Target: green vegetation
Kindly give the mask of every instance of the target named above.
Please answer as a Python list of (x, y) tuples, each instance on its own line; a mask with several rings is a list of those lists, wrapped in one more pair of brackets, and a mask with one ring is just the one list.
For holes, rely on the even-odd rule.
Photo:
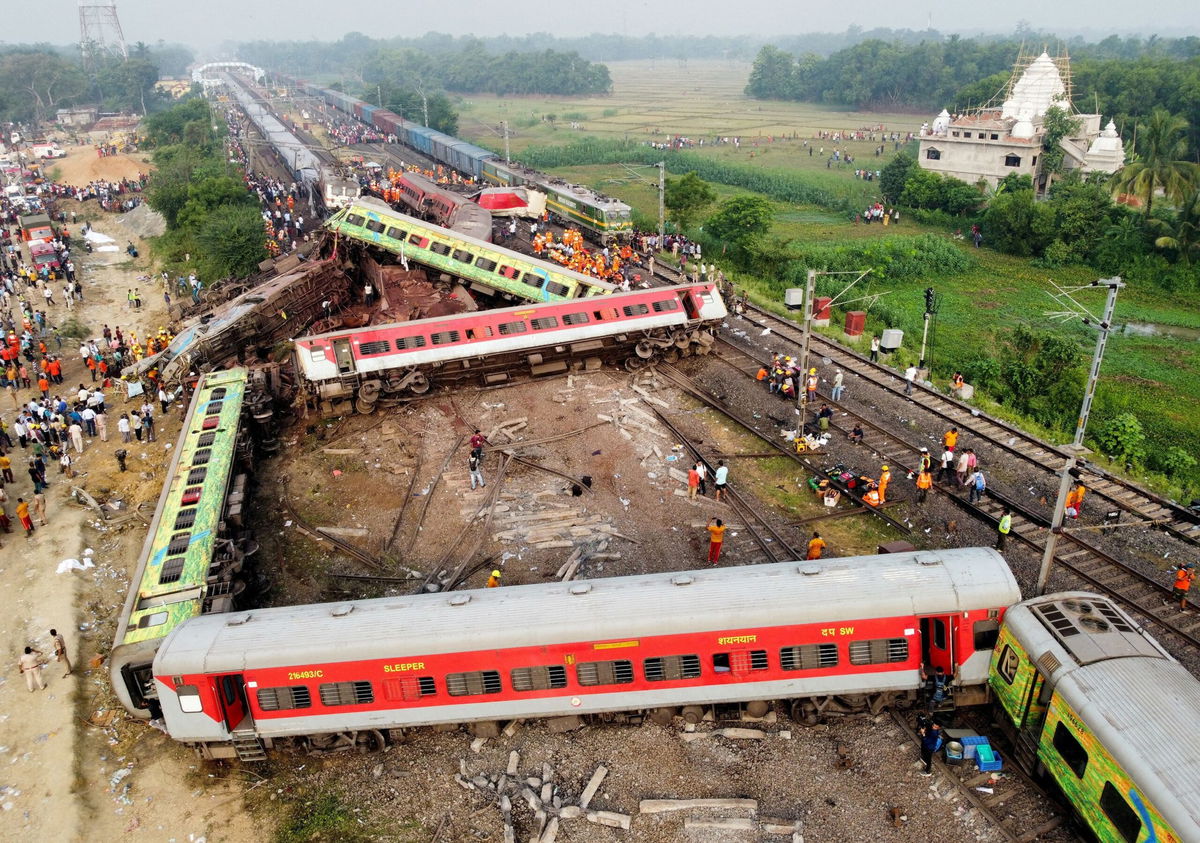
[(710, 185), (693, 172), (688, 172), (680, 178), (665, 180), (664, 205), (670, 219), (681, 230), (690, 229), (702, 211), (716, 201), (717, 195)]
[(77, 48), (61, 49), (44, 44), (0, 47), (0, 121), (33, 122), (53, 121), (57, 109), (87, 103), (98, 103), (103, 111), (122, 111), (146, 114), (165, 105), (168, 99), (154, 88), (162, 72), (173, 74), (185, 70), (192, 60), (191, 52), (180, 46), (164, 45), (154, 48), (140, 42), (131, 46), (129, 60), (109, 59), (102, 61), (91, 76), (83, 70)]
[[(274, 836), (275, 843), (334, 843), (363, 843), (379, 839), (383, 830), (370, 826), (357, 816), (362, 810), (349, 807), (344, 800), (335, 793), (326, 792), (319, 795), (295, 800), (288, 807), (288, 812), (280, 823)], [(404, 824), (395, 829), (389, 830), (388, 835), (400, 830), (416, 831), (412, 824)]]
[(166, 267), (182, 272), (196, 271), (205, 284), (224, 278), (248, 276), (266, 256), (265, 232), (256, 197), (247, 189), (238, 170), (227, 160), (219, 126), (205, 100), (191, 98), (146, 120), (147, 143), (154, 151), (155, 168), (145, 191), (147, 202), (164, 216), (168, 231), (152, 243), (158, 258)]

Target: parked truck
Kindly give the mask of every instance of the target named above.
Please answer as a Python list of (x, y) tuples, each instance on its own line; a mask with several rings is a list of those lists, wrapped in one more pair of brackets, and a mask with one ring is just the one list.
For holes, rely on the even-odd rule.
[(57, 143), (35, 143), (32, 148), (36, 158), (43, 159), (55, 159), (67, 157), (67, 152), (59, 147)]

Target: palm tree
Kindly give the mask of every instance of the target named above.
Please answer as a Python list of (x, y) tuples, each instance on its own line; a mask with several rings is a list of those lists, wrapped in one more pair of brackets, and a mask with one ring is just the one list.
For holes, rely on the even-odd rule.
[(1200, 190), (1195, 190), (1181, 205), (1178, 213), (1172, 224), (1161, 220), (1152, 220), (1152, 225), (1165, 233), (1155, 239), (1155, 247), (1174, 250), (1184, 264), (1190, 264), (1193, 256), (1200, 257)]
[(1186, 121), (1161, 108), (1156, 108), (1144, 125), (1139, 126), (1139, 158), (1124, 166), (1116, 175), (1112, 183), (1113, 194), (1125, 193), (1135, 195), (1143, 199), (1144, 216), (1149, 219), (1155, 192), (1161, 188), (1169, 201), (1179, 201), (1196, 187), (1197, 179), (1197, 166), (1184, 160), (1187, 152), (1186, 132), (1188, 125)]

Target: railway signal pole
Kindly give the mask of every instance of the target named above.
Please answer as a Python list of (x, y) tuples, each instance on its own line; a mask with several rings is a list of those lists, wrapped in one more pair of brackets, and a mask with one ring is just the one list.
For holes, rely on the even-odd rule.
[[(1074, 470), (1079, 457), (1087, 453), (1083, 441), (1116, 304), (1118, 291), (1125, 286), (1119, 277), (1093, 281), (1091, 285), (1072, 288), (1058, 288), (1060, 292), (1052, 297), (1066, 305), (1066, 311), (1047, 314), (1052, 318), (1067, 319), (1080, 317), (1085, 325), (1095, 323), (1098, 330), (1096, 344), (1086, 385), (1073, 441), (1066, 449), (1068, 456), (1060, 477), (1058, 493), (1037, 581), (1036, 591), (1039, 596), (1045, 593), (1055, 554), (1058, 537), (1061, 533), (1066, 501), (1072, 483)], [(1101, 287), (1107, 288), (1107, 296), (1102, 317), (1098, 321), (1081, 305), (1074, 301), (1073, 293)]]

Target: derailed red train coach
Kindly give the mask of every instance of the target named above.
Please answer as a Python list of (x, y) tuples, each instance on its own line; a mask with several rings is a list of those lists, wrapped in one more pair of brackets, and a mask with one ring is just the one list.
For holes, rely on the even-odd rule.
[(494, 732), (499, 722), (516, 718), (650, 716), (663, 721), (696, 705), (781, 702), (802, 722), (830, 713), (875, 710), (919, 694), (922, 670), (941, 668), (953, 678), (955, 700), (964, 704), (984, 699), (991, 654), (1005, 609), (1021, 597), (1005, 560), (992, 549), (972, 548), (641, 575), (248, 611), (189, 620), (169, 635), (155, 658), (154, 673), (167, 731), (174, 739), (194, 745), (207, 757), (257, 757), (277, 742), (294, 742), (311, 749), (386, 742), (404, 728), (445, 723), (473, 724), (478, 733)]

